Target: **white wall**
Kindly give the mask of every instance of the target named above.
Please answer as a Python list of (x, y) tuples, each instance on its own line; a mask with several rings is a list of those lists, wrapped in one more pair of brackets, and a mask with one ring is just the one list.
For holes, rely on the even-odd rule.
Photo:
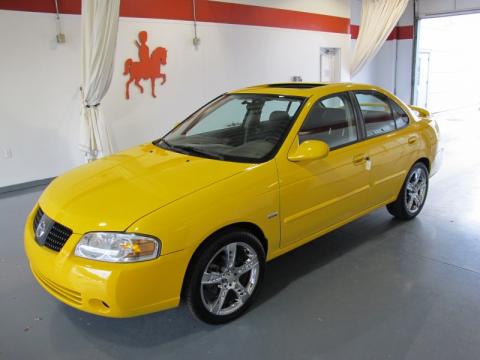
[[(150, 19), (121, 18), (115, 68), (112, 85), (102, 105), (112, 133), (115, 149), (120, 150), (159, 137), (205, 102), (225, 91), (254, 84), (290, 80), (292, 75), (301, 75), (304, 81), (320, 81), (319, 67), (320, 47), (340, 47), (342, 56), (341, 80), (349, 81), (349, 68), (352, 45), (349, 35), (312, 31), (207, 23), (200, 23), (198, 29), (201, 45), (197, 51), (192, 45), (193, 27), (191, 22)], [(55, 176), (81, 163), (82, 159), (77, 148), (80, 100), (78, 89), (80, 82), (80, 15), (61, 15), (67, 42), (59, 46), (55, 41), (56, 28), (53, 14), (6, 11), (0, 11), (0, 46), (2, 50), (0, 73), (0, 187)], [(122, 75), (124, 62), (128, 57), (136, 58), (137, 51), (133, 43), (139, 30), (148, 30), (150, 50), (162, 45), (168, 49), (167, 82), (164, 86), (157, 85), (157, 98), (153, 99), (149, 94), (140, 95), (135, 87), (131, 86), (131, 101), (124, 98), (124, 85), (127, 79)], [(397, 93), (404, 101), (409, 102), (412, 40), (387, 41), (369, 65), (352, 80), (380, 85), (393, 91), (395, 75), (397, 79)], [(325, 14), (347, 18), (351, 16), (353, 25), (360, 22), (360, 0), (321, 0), (314, 2), (307, 0), (226, 0), (230, 2)], [(413, 12), (410, 7), (400, 24), (413, 24)], [(145, 90), (149, 93), (149, 84), (145, 83)], [(395, 50), (398, 56), (395, 70)], [(10, 149), (13, 157), (7, 159)]]
[[(55, 41), (56, 29), (54, 19), (54, 15), (18, 12), (0, 11), (0, 46), (2, 50), (0, 64), (0, 186), (4, 186), (54, 176), (75, 164), (77, 152), (75, 148), (77, 127), (75, 122), (78, 118), (78, 87), (80, 83), (79, 68), (79, 17), (64, 16), (64, 31), (67, 35), (67, 43), (59, 47)], [(10, 148), (13, 158), (5, 159), (5, 153)]]
[(403, 100), (406, 104), (411, 104), (411, 97), (412, 93), (411, 89), (412, 85), (412, 75), (413, 53), (413, 40), (407, 39), (409, 40), (396, 40), (398, 46), (397, 55), (396, 82), (396, 95)]
[[(403, 39), (399, 40), (392, 40), (386, 41), (377, 54), (357, 75), (352, 78), (352, 81), (357, 82), (374, 84), (384, 88), (394, 93), (402, 99), (405, 103), (410, 103), (411, 92), (412, 59), (413, 43), (413, 39)], [(351, 21), (353, 25), (359, 25), (361, 16), (361, 0), (351, 0)], [(413, 25), (413, 1), (410, 1), (404, 13), (399, 21), (398, 26), (406, 26)], [(356, 43), (354, 39), (352, 42), (352, 51)]]
[[(119, 40), (116, 58), (123, 60), (117, 62), (111, 89), (104, 102), (106, 113), (109, 119), (115, 119), (113, 133), (119, 149), (160, 136), (174, 124), (188, 115), (205, 102), (226, 91), (256, 84), (283, 81), (290, 81), (291, 75), (300, 75), (306, 81), (319, 81), (319, 59), (321, 46), (328, 46), (340, 47), (344, 53), (342, 77), (348, 79), (348, 58), (350, 43), (348, 35), (296, 30), (246, 26), (202, 23), (197, 30), (202, 43), (197, 51), (192, 45), (192, 25), (186, 22), (136, 19), (122, 19), (120, 25)], [(140, 96), (136, 88), (132, 87), (132, 99), (128, 101), (124, 99), (124, 85), (126, 78), (121, 73), (124, 59), (136, 56), (136, 48), (132, 45), (138, 30), (147, 30), (149, 34), (149, 44), (166, 46), (168, 50), (168, 64), (165, 68), (168, 79), (166, 84), (158, 88), (158, 98), (154, 99), (150, 96)]]
[(403, 101), (409, 105), (411, 102), (411, 74), (412, 54), (413, 40), (392, 40), (386, 42), (374, 58), (357, 75), (353, 77), (352, 81), (356, 82), (373, 84), (384, 88), (397, 95)]
[[(111, 87), (102, 105), (110, 125), (116, 150), (120, 150), (158, 137), (205, 102), (225, 91), (253, 84), (290, 80), (292, 75), (301, 75), (305, 81), (319, 81), (319, 65), (320, 47), (340, 47), (342, 54), (342, 80), (349, 80), (350, 35), (298, 30), (205, 23), (199, 24), (200, 47), (196, 51), (192, 45), (193, 29), (191, 22), (144, 19), (121, 18), (115, 68)], [(79, 95), (80, 15), (62, 15), (67, 42), (58, 46), (54, 40), (56, 31), (53, 14), (0, 11), (0, 45), (2, 49), (0, 95), (0, 187), (58, 175), (82, 162), (78, 151)], [(137, 51), (134, 42), (139, 30), (147, 30), (149, 34), (148, 42), (151, 50), (158, 45), (168, 48), (168, 63), (164, 70), (169, 78), (164, 86), (157, 86), (157, 98), (153, 99), (149, 94), (140, 95), (135, 87), (131, 86), (131, 101), (124, 98), (126, 77), (122, 75), (124, 62), (128, 57), (137, 58)], [(13, 157), (7, 160), (2, 156), (5, 149), (11, 149)], [(150, 86), (145, 82), (147, 94)]]
[(350, 3), (351, 15), (350, 13), (351, 24), (355, 25), (359, 25), (361, 21), (361, 9), (362, 5), (361, 0), (351, 0)]

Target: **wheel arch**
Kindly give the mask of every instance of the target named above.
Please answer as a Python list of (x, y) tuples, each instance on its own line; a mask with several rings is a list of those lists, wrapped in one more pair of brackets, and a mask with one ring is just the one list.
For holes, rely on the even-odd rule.
[[(431, 166), (430, 168), (430, 161), (427, 157), (423, 157), (419, 159), (414, 163), (418, 163), (419, 162), (424, 164), (427, 168), (430, 173)], [(413, 165), (412, 166), (413, 168)]]
[(181, 289), (181, 297), (183, 300), (186, 286), (189, 281), (193, 265), (196, 259), (204, 248), (209, 245), (212, 240), (216, 237), (223, 233), (230, 231), (239, 230), (247, 231), (251, 233), (256, 236), (259, 240), (265, 252), (266, 257), (268, 250), (268, 241), (264, 234), (263, 230), (257, 225), (253, 223), (249, 222), (237, 222), (225, 226), (217, 230), (204, 239), (197, 247), (194, 252), (190, 259), (186, 270)]

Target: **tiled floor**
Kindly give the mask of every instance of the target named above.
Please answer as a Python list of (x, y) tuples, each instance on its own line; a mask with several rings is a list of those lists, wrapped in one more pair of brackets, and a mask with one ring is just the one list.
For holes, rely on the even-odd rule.
[(22, 227), (26, 215), (40, 194), (41, 189), (0, 195), (0, 359), (330, 359), (478, 359), (480, 355), (480, 181), (480, 116), (476, 111), (444, 115), (440, 121), (445, 149), (445, 163), (439, 174), (432, 178), (429, 197), (422, 214), (413, 221), (404, 223), (393, 220), (386, 210), (382, 209), (268, 264), (263, 290), (255, 306), (243, 318), (224, 326), (215, 327), (202, 324), (192, 318), (185, 307), (143, 317), (122, 320), (102, 318), (79, 312), (60, 303), (45, 293), (34, 281), (29, 271), (22, 247)]

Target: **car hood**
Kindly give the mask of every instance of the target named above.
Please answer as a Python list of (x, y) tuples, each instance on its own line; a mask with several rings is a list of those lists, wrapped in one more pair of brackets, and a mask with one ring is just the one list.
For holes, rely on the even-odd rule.
[(45, 213), (56, 221), (70, 228), (76, 233), (83, 233), (91, 231), (122, 231), (140, 218), (182, 197), (246, 170), (251, 164), (228, 162), (191, 156), (165, 150), (148, 143), (79, 167), (55, 179), (44, 192), (39, 201), (40, 206)]

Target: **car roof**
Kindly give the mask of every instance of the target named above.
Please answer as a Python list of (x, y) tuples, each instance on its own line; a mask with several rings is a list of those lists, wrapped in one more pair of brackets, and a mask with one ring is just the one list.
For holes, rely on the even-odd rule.
[(390, 93), (374, 85), (345, 82), (333, 83), (318, 83), (310, 82), (306, 83), (300, 82), (287, 82), (283, 83), (275, 83), (259, 85), (236, 90), (229, 93), (246, 94), (265, 94), (291, 96), (311, 97), (312, 96), (318, 95), (322, 96), (343, 91), (360, 90), (373, 90), (381, 92), (390, 96), (392, 96)]

